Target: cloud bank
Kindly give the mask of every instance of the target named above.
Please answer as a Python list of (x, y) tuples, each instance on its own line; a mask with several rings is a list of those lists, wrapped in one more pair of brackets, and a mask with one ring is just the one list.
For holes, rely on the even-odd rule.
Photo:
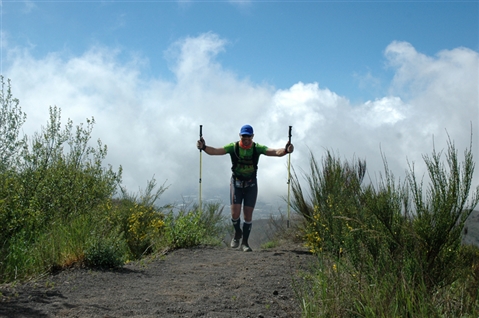
[[(478, 143), (479, 107), (479, 53), (466, 48), (440, 51), (434, 56), (425, 56), (407, 42), (393, 42), (385, 48), (384, 55), (387, 65), (395, 73), (387, 95), (361, 104), (352, 104), (347, 97), (339, 95), (314, 83), (299, 82), (287, 89), (279, 89), (264, 83), (254, 83), (223, 67), (216, 59), (219, 53), (225, 54), (226, 40), (213, 33), (180, 39), (162, 56), (148, 58), (164, 59), (174, 76), (174, 80), (162, 80), (170, 77), (160, 73), (155, 77), (143, 76), (149, 60), (140, 56), (126, 56), (125, 52), (105, 47), (94, 47), (80, 56), (67, 56), (60, 51), (41, 58), (34, 58), (27, 49), (6, 47), (4, 75), (12, 80), (12, 89), (27, 117), (24, 132), (29, 135), (47, 123), (49, 105), (61, 107), (64, 122), (70, 117), (76, 125), (93, 116), (96, 122), (93, 141), (100, 138), (108, 147), (107, 163), (124, 169), (123, 182), (128, 189), (135, 192), (154, 176), (161, 185), (165, 181), (170, 187), (161, 198), (163, 203), (181, 202), (184, 198), (197, 196), (199, 187), (199, 153), (195, 146), (201, 124), (207, 145), (219, 147), (238, 139), (239, 128), (247, 122), (255, 128), (255, 141), (273, 148), (283, 147), (287, 140), (289, 124), (293, 126), (293, 141), (296, 149), (292, 157), (292, 165), (297, 172), (308, 171), (310, 151), (319, 159), (329, 149), (348, 160), (355, 158), (366, 159), (371, 179), (383, 171), (381, 151), (388, 160), (389, 168), (399, 177), (403, 176), (408, 162), (415, 162), (419, 173), (424, 173), (421, 155), (431, 153), (434, 143), (437, 150), (445, 149), (448, 134), (461, 153), (469, 145), (472, 125), (475, 161), (479, 158)], [(287, 193), (287, 158), (261, 157), (259, 167), (259, 201), (272, 205), (272, 210), (284, 205), (283, 198)], [(230, 164), (228, 157), (210, 157), (203, 153), (202, 178), (203, 199), (220, 199), (227, 205)], [(479, 183), (476, 172), (474, 184)]]

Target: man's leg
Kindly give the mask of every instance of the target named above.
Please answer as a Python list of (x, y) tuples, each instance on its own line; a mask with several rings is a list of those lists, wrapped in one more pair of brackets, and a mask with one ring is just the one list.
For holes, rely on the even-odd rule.
[(252, 218), (254, 209), (256, 202), (258, 190), (257, 186), (257, 182), (255, 182), (254, 186), (248, 188), (248, 190), (244, 198), (243, 215), (244, 215), (243, 234), (242, 247), (243, 245), (243, 251), (247, 252), (252, 251), (249, 245), (248, 241), (252, 226)]
[(231, 179), (230, 188), (230, 201), (232, 222), (235, 232), (234, 237), (231, 241), (230, 245), (233, 249), (239, 247), (240, 241), (242, 237), (241, 222), (241, 203), (243, 199), (242, 192), (237, 189), (234, 185), (234, 179)]
[(241, 214), (241, 204), (231, 204), (231, 215), (232, 219), (236, 219), (240, 218)]
[(244, 221), (250, 223), (252, 222), (252, 218), (254, 209), (254, 207), (248, 206), (244, 206), (243, 209)]
[(243, 209), (244, 217), (243, 231), (243, 236), (242, 245), (245, 246), (249, 247), (249, 245), (248, 241), (252, 226), (252, 218), (254, 207), (245, 206)]
[(235, 232), (234, 239), (237, 240), (241, 239), (242, 235), (241, 225), (241, 221), (240, 217), (241, 213), (241, 204), (232, 204), (231, 207), (231, 211), (232, 221), (234, 228)]

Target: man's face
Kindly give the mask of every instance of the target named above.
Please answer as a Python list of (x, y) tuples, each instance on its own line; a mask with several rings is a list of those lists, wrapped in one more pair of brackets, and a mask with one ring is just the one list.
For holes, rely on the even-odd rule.
[(247, 147), (251, 145), (252, 143), (252, 142), (254, 135), (240, 135), (241, 140), (244, 146), (248, 146)]

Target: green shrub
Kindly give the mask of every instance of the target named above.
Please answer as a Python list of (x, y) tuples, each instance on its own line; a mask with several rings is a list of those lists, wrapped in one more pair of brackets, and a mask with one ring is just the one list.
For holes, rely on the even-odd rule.
[(127, 230), (125, 234), (131, 252), (136, 258), (148, 252), (157, 240), (162, 236), (165, 225), (164, 217), (163, 213), (152, 208), (154, 207), (135, 204), (128, 209), (129, 215), (127, 221)]
[[(118, 172), (114, 172), (111, 167), (105, 168), (103, 164), (108, 149), (98, 140), (97, 148), (89, 146), (94, 119), (87, 119), (86, 127), (81, 124), (74, 129), (72, 121), (68, 120), (64, 128), (61, 127), (61, 110), (56, 107), (50, 107), (50, 118), (46, 126), (39, 133), (35, 133), (29, 141), (27, 137), (20, 137), (21, 126), (25, 120), (25, 114), (21, 112), (19, 101), (12, 96), (9, 81), (7, 91), (1, 76), (2, 89), (0, 96), (0, 132), (4, 132), (0, 138), (0, 223), (2, 227), (0, 234), (0, 281), (6, 281), (40, 273), (50, 268), (75, 262), (81, 258), (86, 228), (78, 223), (82, 218), (89, 219), (115, 194), (117, 186), (121, 181), (121, 166)], [(107, 228), (107, 220), (96, 219), (98, 225)], [(80, 234), (77, 230), (85, 232)]]
[(433, 151), (432, 156), (423, 156), (427, 169), (430, 183), (424, 194), (422, 182), (418, 184), (413, 165), (408, 178), (414, 208), (411, 213), (413, 217), (412, 228), (417, 239), (414, 250), (416, 258), (429, 288), (440, 285), (448, 285), (457, 279), (457, 271), (449, 271), (443, 269), (456, 267), (459, 260), (459, 251), (461, 247), (461, 234), (465, 222), (479, 201), (479, 184), (473, 193), (471, 192), (474, 170), (474, 164), (472, 152), (472, 137), (471, 140), (471, 147), (464, 152), (464, 161), (460, 164), (457, 151), (453, 143), (449, 140), (446, 155), (446, 166), (442, 160), (442, 152)]
[(26, 114), (21, 109), (18, 99), (14, 98), (11, 89), (11, 81), (7, 80), (7, 85), (5, 88), (5, 83), (3, 75), (0, 75), (0, 83), (1, 87), (0, 92), (0, 172), (11, 169), (13, 167), (15, 167), (18, 162), (18, 154), (25, 145), (26, 143), (26, 136), (21, 137), (20, 134), (21, 128), (26, 120)]
[(42, 215), (40, 226), (48, 225), (52, 221), (65, 220), (82, 213), (88, 213), (105, 200), (109, 199), (116, 191), (116, 186), (121, 180), (121, 166), (118, 172), (114, 172), (111, 166), (107, 169), (102, 166), (102, 161), (106, 158), (107, 148), (98, 139), (98, 145), (96, 149), (88, 145), (90, 140), (95, 119), (88, 119), (86, 128), (81, 123), (73, 132), (73, 124), (70, 119), (64, 129), (61, 128), (61, 110), (53, 106), (50, 110), (50, 120), (41, 133), (34, 135), (30, 148), (25, 148), (22, 154), (21, 166), (19, 172), (23, 187), (22, 197), (25, 205), (34, 206), (36, 211), (41, 211)]
[(184, 248), (196, 246), (201, 244), (215, 242), (219, 243), (219, 239), (225, 228), (223, 225), (223, 218), (221, 215), (223, 208), (217, 203), (212, 204), (208, 204), (202, 209), (198, 209), (198, 206), (194, 206), (190, 209), (182, 208), (175, 214), (172, 210), (166, 217), (166, 240), (169, 246), (175, 248)]
[(366, 169), (366, 163), (359, 159), (356, 164), (341, 161), (328, 152), (323, 161), (322, 168), (312, 155), (310, 165), (311, 173), (306, 177), (311, 195), (311, 201), (307, 202), (297, 177), (293, 177), (293, 208), (305, 218), (305, 234), (306, 243), (312, 252), (318, 252), (327, 251), (340, 256), (347, 244), (356, 241), (355, 234), (359, 226), (364, 223), (367, 216), (362, 215), (360, 196), (362, 184)]
[(396, 183), (384, 160), (386, 173), (380, 179), (377, 185), (363, 183), (366, 163), (359, 160), (356, 165), (336, 159), (328, 151), (321, 168), (312, 155), (310, 174), (306, 176), (310, 192), (309, 198), (302, 189), (297, 176), (293, 178), (293, 199), (292, 206), (304, 219), (303, 233), (306, 246), (321, 257), (317, 275), (309, 277), (304, 286), (297, 287), (305, 316), (380, 317), (403, 317), (477, 316), (478, 309), (479, 263), (476, 247), (472, 251), (461, 246), (461, 233), (466, 219), (479, 201), (479, 186), (474, 190), (471, 183), (474, 169), (471, 148), (464, 152), (464, 161), (460, 163), (453, 143), (449, 140), (445, 166), (442, 161), (442, 152), (433, 151), (432, 157), (424, 156), (430, 182), (428, 189), (423, 194), (423, 184), (418, 182), (412, 165), (405, 184)]
[[(89, 265), (113, 267), (121, 265), (123, 261), (137, 258), (164, 248), (170, 243), (175, 247), (193, 246), (200, 243), (219, 241), (221, 211), (218, 205), (207, 205), (203, 211), (181, 211), (179, 216), (170, 217), (171, 230), (165, 230), (165, 215), (163, 211), (171, 207), (160, 207), (156, 205), (162, 193), (168, 188), (163, 185), (157, 189), (155, 180), (148, 181), (145, 191), (135, 194), (128, 193), (121, 185), (122, 167), (116, 173), (111, 166), (105, 167), (103, 163), (107, 153), (107, 147), (98, 140), (96, 148), (89, 145), (95, 120), (92, 118), (74, 128), (72, 121), (68, 119), (66, 125), (62, 126), (60, 108), (50, 107), (48, 124), (28, 139), (19, 135), (26, 116), (21, 110), (18, 100), (13, 98), (9, 81), (7, 89), (1, 76), (0, 109), (0, 221), (2, 227), (0, 234), (0, 282), (26, 278), (56, 268), (62, 268), (84, 262)], [(113, 200), (119, 188), (121, 196)]]
[(163, 210), (168, 207), (157, 207), (157, 202), (160, 198), (161, 194), (168, 188), (163, 185), (157, 188), (156, 180), (153, 178), (147, 182), (147, 187), (138, 194), (128, 193), (125, 188), (121, 188), (122, 198), (109, 202), (107, 207), (108, 213), (108, 219), (113, 227), (118, 227), (126, 240), (129, 250), (130, 259), (135, 259), (147, 254), (154, 252), (162, 248), (165, 223), (165, 216)]
[(167, 216), (166, 221), (167, 225), (166, 238), (170, 246), (174, 248), (184, 248), (196, 246), (200, 244), (206, 235), (206, 231), (205, 228), (201, 227), (201, 220), (202, 214), (199, 210), (193, 211), (185, 211), (181, 210), (176, 217), (171, 211)]
[(113, 230), (108, 236), (101, 234), (94, 234), (87, 244), (84, 254), (84, 260), (86, 265), (91, 267), (108, 268), (116, 268), (121, 266), (126, 262), (127, 248), (125, 242), (121, 234)]

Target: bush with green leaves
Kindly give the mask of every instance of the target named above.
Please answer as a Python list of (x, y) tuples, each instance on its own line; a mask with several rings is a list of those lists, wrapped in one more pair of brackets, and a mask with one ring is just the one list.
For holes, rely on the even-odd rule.
[(354, 164), (343, 162), (328, 151), (321, 167), (311, 154), (310, 166), (311, 172), (306, 177), (311, 195), (311, 200), (307, 201), (296, 174), (292, 181), (292, 188), (293, 196), (292, 207), (297, 211), (307, 220), (305, 230), (306, 242), (312, 252), (318, 252), (327, 251), (337, 255), (341, 253), (348, 242), (354, 241), (353, 226), (357, 228), (358, 222), (362, 222), (360, 195), (362, 182), (366, 171), (366, 163), (360, 159)]
[(178, 212), (170, 211), (166, 218), (166, 231), (165, 235), (168, 246), (175, 248), (186, 248), (208, 243), (211, 244), (218, 244), (222, 235), (225, 231), (224, 222), (224, 218), (222, 215), (223, 207), (218, 203), (208, 203), (200, 210), (196, 204), (192, 208), (182, 207)]
[(90, 267), (103, 268), (115, 268), (120, 267), (125, 263), (128, 254), (127, 249), (126, 242), (119, 231), (110, 231), (105, 238), (104, 232), (99, 234), (94, 233), (88, 241), (84, 253), (84, 264)]
[(292, 207), (304, 217), (303, 231), (306, 245), (321, 258), (321, 268), (316, 274), (308, 278), (310, 285), (298, 289), (304, 305), (305, 316), (337, 316), (350, 317), (407, 316), (424, 317), (477, 315), (479, 308), (478, 288), (479, 282), (478, 270), (479, 266), (478, 248), (461, 246), (461, 233), (465, 221), (479, 201), (479, 186), (475, 189), (471, 186), (474, 168), (471, 148), (465, 150), (462, 164), (458, 159), (457, 150), (450, 140), (443, 164), (443, 152), (433, 151), (432, 156), (424, 156), (430, 182), (428, 189), (423, 194), (423, 184), (418, 182), (412, 165), (405, 183), (396, 182), (384, 158), (386, 174), (379, 179), (378, 185), (364, 184), (365, 164), (360, 159), (356, 165), (341, 161), (328, 152), (321, 168), (311, 154), (311, 171), (306, 177), (310, 193), (309, 198), (302, 189), (297, 174), (293, 179), (293, 198)]
[(66, 220), (71, 216), (83, 213), (87, 213), (113, 195), (116, 191), (117, 184), (121, 181), (121, 166), (118, 172), (114, 172), (111, 166), (107, 168), (103, 167), (103, 161), (107, 154), (107, 147), (98, 140), (96, 149), (89, 145), (92, 130), (95, 122), (93, 118), (87, 120), (86, 129), (81, 123), (73, 133), (73, 124), (70, 119), (64, 129), (61, 128), (61, 111), (56, 107), (50, 107), (50, 120), (46, 128), (43, 128), (42, 132), (34, 135), (30, 149), (25, 149), (22, 154), (20, 176), (25, 185), (22, 195), (29, 205), (34, 205), (36, 209), (42, 211), (43, 217), (43, 222), (47, 224), (53, 220)]
[[(26, 116), (21, 110), (18, 100), (13, 97), (9, 83), (6, 89), (1, 77), (2, 88), (0, 102), (0, 131), (4, 132), (0, 140), (0, 148), (2, 152), (0, 171), (0, 220), (2, 227), (0, 234), (0, 281), (25, 277), (36, 271), (40, 272), (50, 267), (61, 266), (63, 262), (70, 262), (71, 254), (64, 251), (64, 259), (49, 256), (45, 261), (40, 261), (36, 255), (42, 255), (41, 246), (53, 231), (68, 228), (82, 217), (97, 212), (100, 207), (115, 194), (118, 185), (121, 181), (121, 166), (118, 172), (113, 171), (112, 167), (104, 168), (103, 163), (108, 149), (98, 140), (97, 147), (90, 146), (90, 142), (94, 119), (87, 119), (86, 126), (79, 124), (75, 129), (70, 119), (62, 129), (60, 108), (50, 106), (50, 117), (46, 127), (42, 127), (40, 133), (35, 133), (31, 139), (19, 135)], [(64, 237), (56, 237), (60, 240)], [(55, 262), (48, 264), (44, 262)]]
[(60, 107), (50, 107), (48, 124), (30, 138), (20, 136), (21, 128), (26, 118), (20, 107), (19, 101), (13, 97), (9, 80), (6, 88), (1, 76), (0, 108), (0, 223), (2, 227), (0, 233), (0, 282), (22, 279), (56, 268), (61, 268), (83, 263), (89, 266), (114, 267), (119, 266), (125, 261), (139, 258), (146, 254), (159, 251), (167, 247), (185, 247), (207, 242), (214, 242), (221, 231), (221, 210), (218, 205), (206, 205), (204, 209), (181, 210), (179, 214), (166, 217), (164, 211), (172, 208), (168, 206), (158, 207), (157, 203), (161, 195), (167, 188), (164, 184), (157, 189), (155, 180), (148, 181), (146, 189), (138, 194), (129, 193), (121, 184), (122, 167), (116, 173), (109, 164), (106, 168), (103, 163), (107, 153), (107, 147), (98, 140), (95, 147), (91, 145), (91, 135), (95, 122), (93, 118), (75, 127), (70, 119), (62, 127)]
[(443, 153), (434, 151), (431, 156), (423, 156), (426, 164), (430, 182), (424, 194), (422, 182), (418, 182), (412, 166), (408, 179), (411, 192), (413, 210), (408, 214), (413, 216), (412, 229), (417, 238), (414, 251), (427, 286), (448, 285), (455, 281), (457, 271), (448, 271), (443, 269), (455, 267), (459, 260), (458, 258), (461, 247), (461, 233), (465, 222), (479, 201), (479, 187), (471, 194), (474, 170), (475, 166), (472, 153), (472, 146), (464, 152), (464, 162), (459, 162), (457, 150), (449, 139), (446, 155), (446, 165), (441, 161)]
[(112, 226), (120, 229), (127, 244), (129, 252), (129, 259), (135, 259), (142, 256), (156, 251), (162, 248), (162, 244), (165, 224), (165, 216), (164, 211), (169, 206), (157, 206), (158, 202), (161, 196), (168, 187), (164, 184), (157, 188), (157, 184), (154, 176), (151, 180), (147, 181), (147, 186), (144, 190), (140, 189), (139, 193), (130, 193), (124, 187), (120, 187), (121, 193), (121, 197), (108, 202), (107, 208), (108, 212), (108, 221)]
[(0, 172), (10, 169), (16, 165), (16, 161), (19, 153), (26, 144), (26, 136), (20, 136), (21, 127), (26, 120), (26, 114), (21, 109), (18, 99), (14, 98), (11, 89), (11, 81), (7, 80), (7, 85), (5, 88), (5, 83), (3, 75), (0, 75), (0, 84), (1, 88), (0, 93)]
[(113, 201), (108, 217), (109, 222), (114, 226), (119, 227), (128, 247), (129, 259), (135, 259), (150, 253), (155, 252), (157, 248), (160, 248), (159, 244), (163, 236), (165, 224), (165, 216), (161, 209), (154, 206), (143, 204), (125, 199), (117, 199)]

